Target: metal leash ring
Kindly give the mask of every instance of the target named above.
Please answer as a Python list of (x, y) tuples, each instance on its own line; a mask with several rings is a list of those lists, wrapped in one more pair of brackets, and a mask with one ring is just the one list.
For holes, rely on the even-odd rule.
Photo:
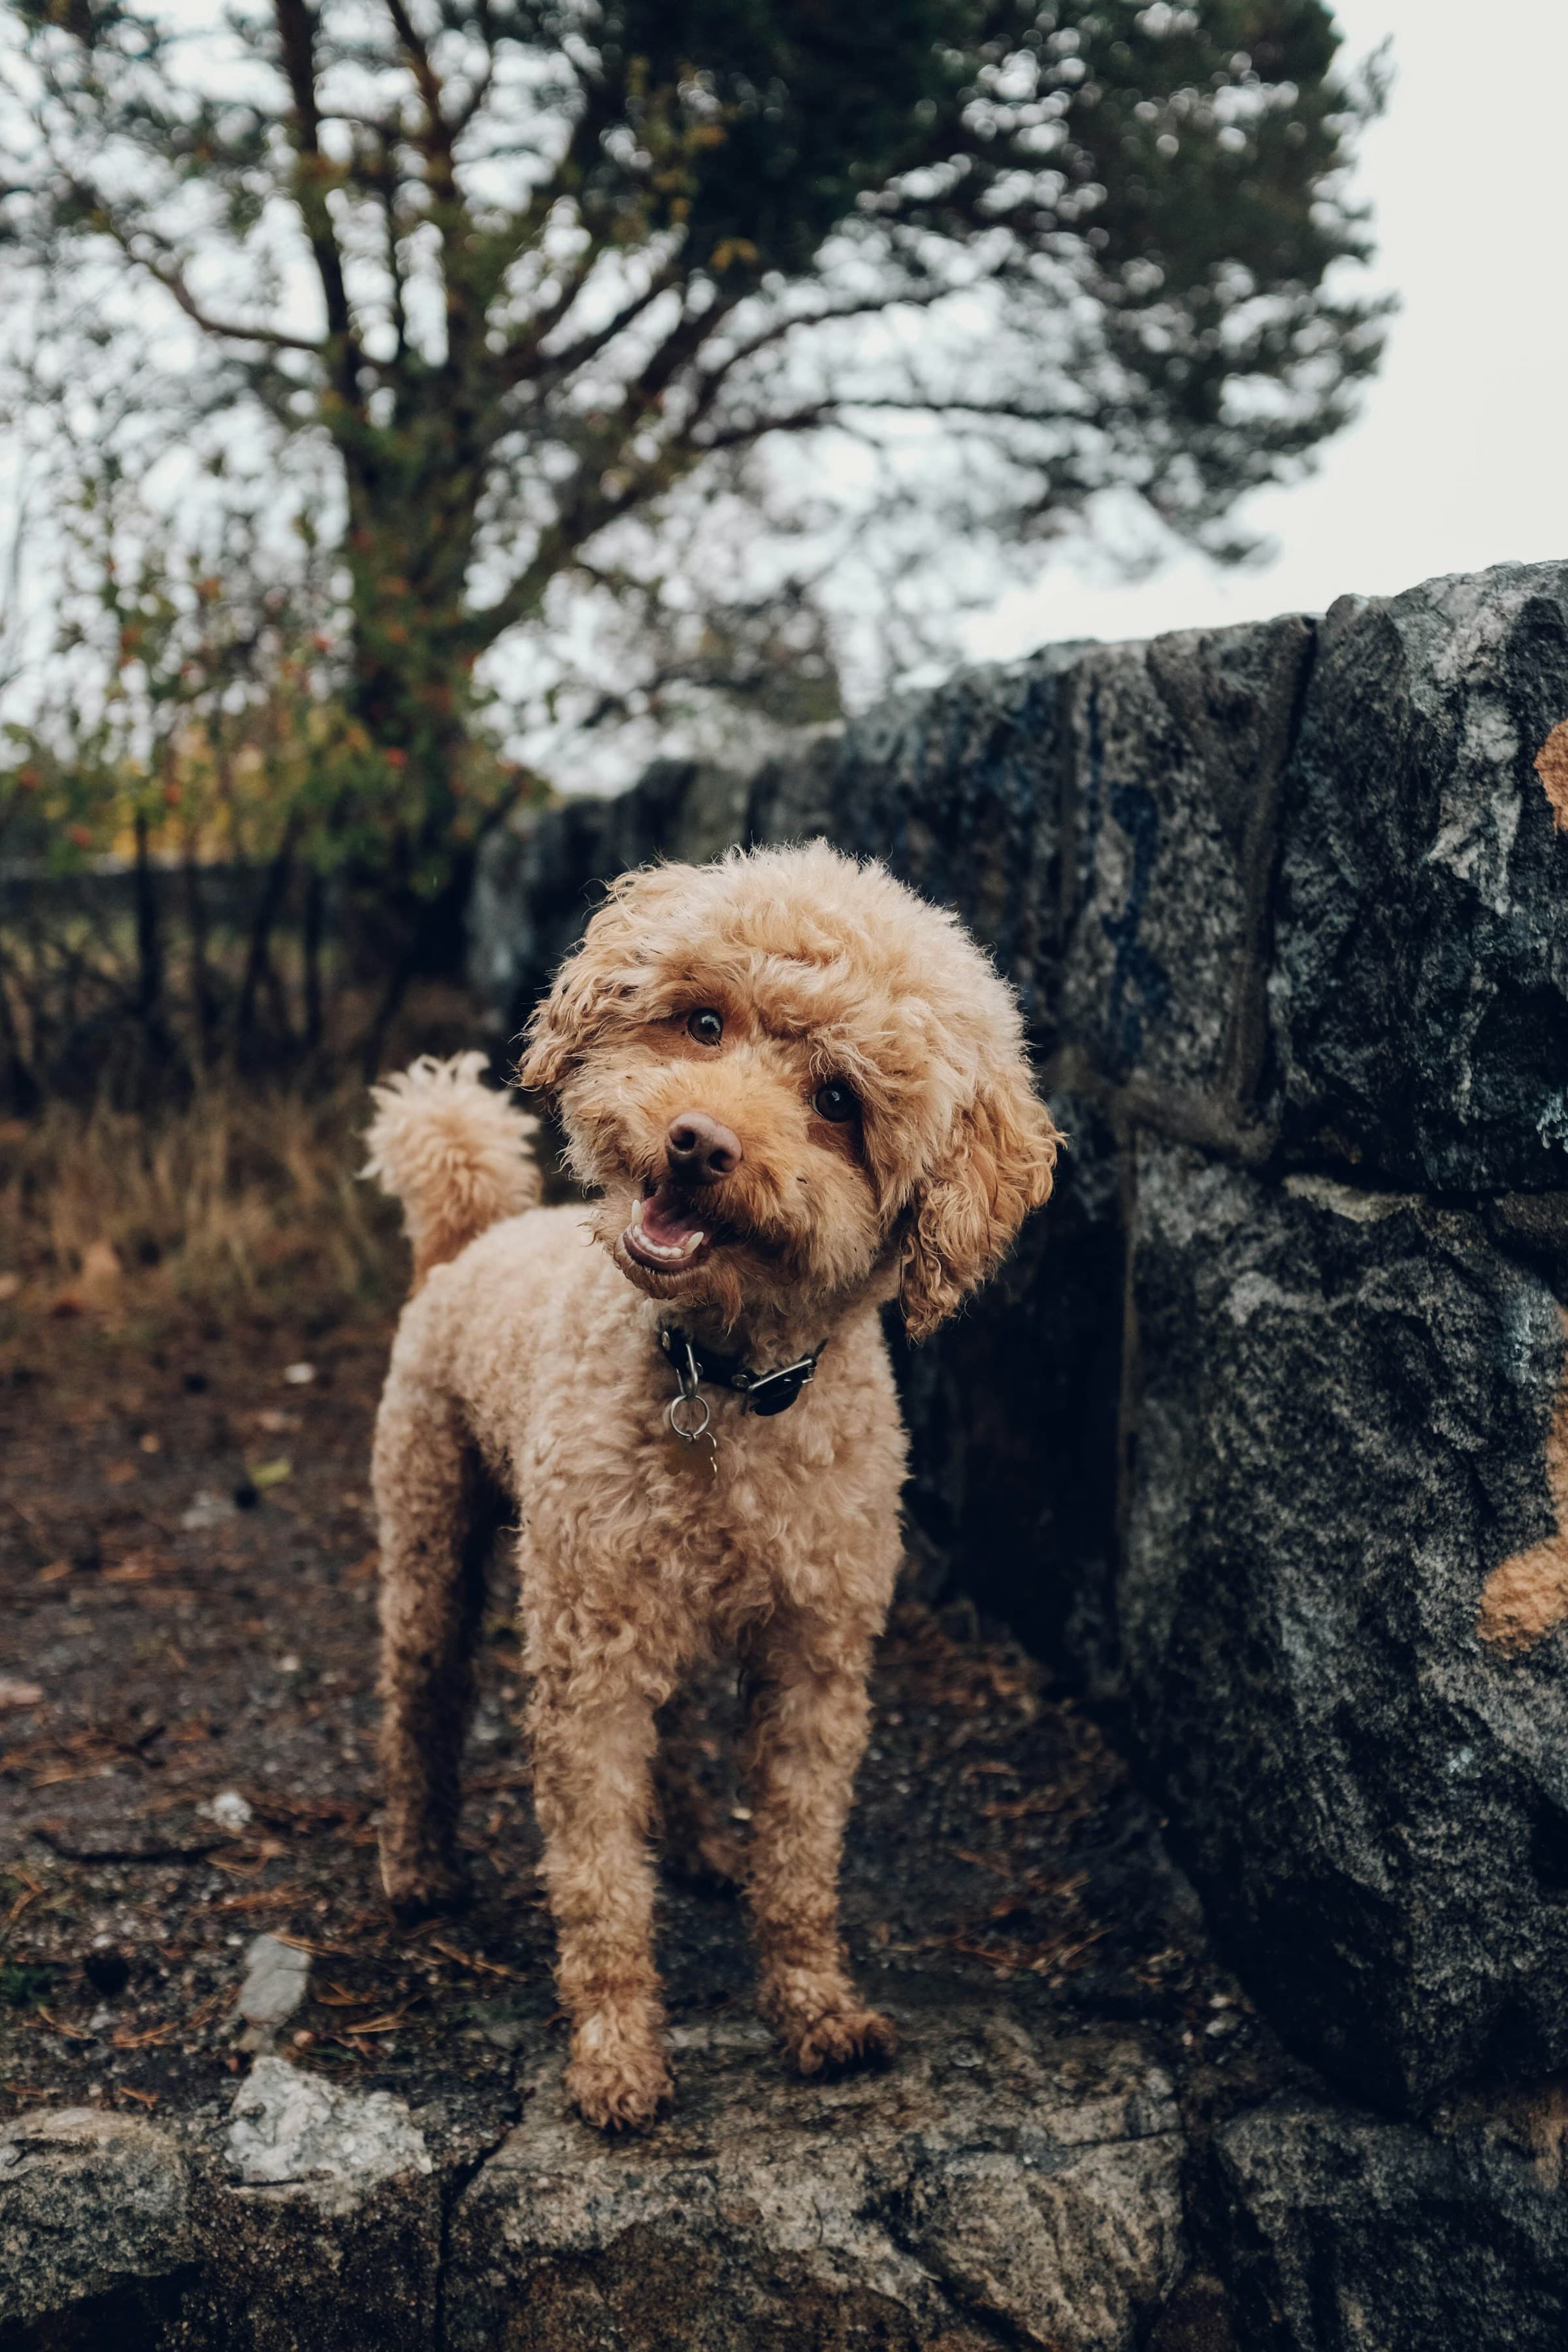
[[(705, 1397), (683, 1385), (682, 1389), (668, 1404), (666, 1415), (667, 1424), (675, 1435), (689, 1444), (695, 1444), (708, 1434), (711, 1417), (710, 1411)], [(685, 1426), (679, 1416), (679, 1409), (684, 1406), (693, 1406), (701, 1418), (692, 1426)]]

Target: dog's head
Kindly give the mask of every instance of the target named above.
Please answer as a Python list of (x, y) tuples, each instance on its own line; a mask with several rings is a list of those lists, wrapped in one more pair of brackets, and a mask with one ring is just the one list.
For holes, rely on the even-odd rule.
[(716, 1311), (730, 1325), (758, 1306), (807, 1313), (868, 1292), (898, 1296), (916, 1338), (934, 1328), (1003, 1257), (1026, 1213), (1048, 1197), (1058, 1136), (1032, 1085), (1013, 995), (955, 919), (921, 899), (876, 865), (861, 866), (822, 844), (735, 853), (705, 868), (665, 865), (621, 877), (530, 1024), (521, 1080), (557, 1097), (576, 1173), (604, 1194), (595, 1230), (624, 1273), (654, 1298)]

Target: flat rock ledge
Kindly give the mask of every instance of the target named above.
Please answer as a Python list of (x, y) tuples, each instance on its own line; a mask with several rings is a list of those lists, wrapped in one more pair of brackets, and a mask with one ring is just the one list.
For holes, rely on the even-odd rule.
[(893, 2074), (817, 2087), (785, 2082), (772, 2064), (766, 2032), (747, 2021), (689, 2028), (677, 2037), (683, 2097), (675, 2120), (646, 2143), (593, 2144), (563, 2112), (554, 2068), (535, 2081), (520, 2123), (459, 2199), (451, 2230), (448, 2338), (453, 2347), (531, 2347), (893, 2345), (969, 2352), (1016, 2341), (1080, 2348), (1133, 2346), (1185, 2268), (1180, 2169), (1184, 2146), (1170, 2078), (1138, 2040), (1047, 2041), (999, 2005), (903, 2017), (907, 2052)]
[(0, 2341), (9, 2352), (60, 2346), (450, 2347), (690, 2347), (692, 2352), (867, 2345), (970, 2352), (1021, 2343), (1108, 2352), (1141, 2345), (1190, 2267), (1182, 2183), (1185, 2145), (1173, 2085), (1145, 2037), (1050, 2035), (1003, 2000), (904, 2011), (904, 2053), (888, 2074), (814, 2085), (786, 2078), (760, 2024), (736, 2019), (675, 2029), (678, 2112), (647, 2137), (608, 2143), (565, 2108), (559, 2042), (520, 2053), (513, 2126), (476, 2151), (440, 2113), (416, 2112), (386, 2092), (356, 2095), (271, 2054), (258, 2057), (229, 2106), (169, 2126), (79, 2107), (33, 2115), (0, 2132)]
[(0, 2352), (1424, 2352), (1461, 2340), (1475, 2352), (1547, 2352), (1568, 2339), (1567, 2096), (1457, 2112), (1433, 2128), (1394, 2124), (1301, 2092), (1276, 2093), (1227, 2116), (1210, 2114), (1174, 2081), (1145, 2031), (1062, 2032), (1005, 1995), (947, 1997), (896, 2008), (905, 2046), (887, 2074), (812, 2084), (786, 2078), (761, 2026), (731, 2018), (676, 2028), (677, 2112), (647, 2137), (606, 2142), (565, 2108), (559, 2043), (540, 2032), (518, 2053), (510, 2120), (343, 2090), (271, 2053), (258, 2057), (229, 2102), (165, 2126), (81, 2106), (35, 2114), (0, 2130)]

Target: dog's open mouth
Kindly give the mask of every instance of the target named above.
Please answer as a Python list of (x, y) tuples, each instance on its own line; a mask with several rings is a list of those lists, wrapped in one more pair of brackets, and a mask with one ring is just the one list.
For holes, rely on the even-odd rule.
[(682, 1273), (702, 1263), (723, 1234), (723, 1228), (700, 1196), (684, 1192), (666, 1178), (651, 1188), (634, 1204), (631, 1219), (623, 1235), (623, 1245), (630, 1257), (648, 1269), (668, 1274)]

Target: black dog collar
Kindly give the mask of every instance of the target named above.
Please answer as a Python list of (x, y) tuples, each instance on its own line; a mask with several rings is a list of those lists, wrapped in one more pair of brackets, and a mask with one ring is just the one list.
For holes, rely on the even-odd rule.
[[(710, 1349), (676, 1326), (660, 1328), (660, 1347), (678, 1373), (681, 1399), (694, 1399), (701, 1383), (742, 1393), (746, 1412), (758, 1417), (773, 1417), (791, 1408), (814, 1376), (826, 1341), (795, 1362), (763, 1372), (749, 1369), (742, 1355), (722, 1355)], [(679, 1434), (687, 1434), (676, 1421), (671, 1421)]]

